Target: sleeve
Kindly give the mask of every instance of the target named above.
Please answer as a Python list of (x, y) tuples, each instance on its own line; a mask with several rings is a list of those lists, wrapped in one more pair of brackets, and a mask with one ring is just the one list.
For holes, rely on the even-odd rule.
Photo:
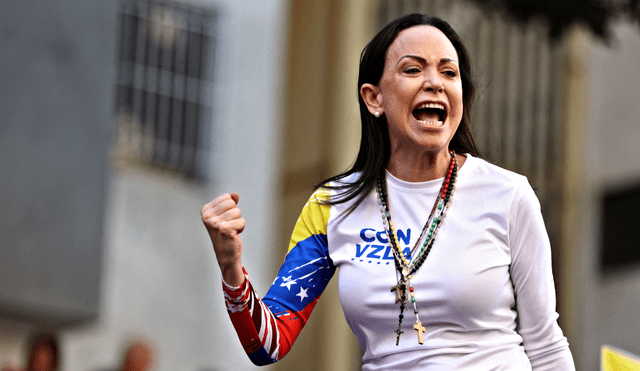
[(335, 272), (335, 268), (328, 254), (327, 235), (327, 224), (329, 216), (329, 206), (321, 201), (329, 197), (327, 191), (319, 190), (314, 193), (304, 207), (294, 229), (287, 254), (278, 274), (264, 298), (260, 299), (254, 290), (245, 270), (245, 284), (237, 288), (230, 287), (223, 283), (223, 290), (228, 313), (242, 345), (252, 362), (257, 365), (265, 365), (275, 362), (285, 356), (307, 321), (321, 294)]
[(538, 199), (524, 177), (523, 182), (515, 192), (509, 217), (509, 242), (511, 253), (511, 275), (515, 291), (518, 327), (518, 331), (523, 338), (523, 345), (534, 371), (554, 370), (559, 371), (575, 370), (574, 362), (566, 339), (557, 322), (556, 301), (551, 262), (551, 247), (542, 216)]

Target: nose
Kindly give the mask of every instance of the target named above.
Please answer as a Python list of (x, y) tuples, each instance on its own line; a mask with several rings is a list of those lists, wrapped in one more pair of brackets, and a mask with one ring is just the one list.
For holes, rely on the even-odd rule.
[(427, 91), (442, 92), (444, 89), (443, 83), (437, 71), (432, 71), (430, 72), (426, 72), (424, 80), (423, 89)]

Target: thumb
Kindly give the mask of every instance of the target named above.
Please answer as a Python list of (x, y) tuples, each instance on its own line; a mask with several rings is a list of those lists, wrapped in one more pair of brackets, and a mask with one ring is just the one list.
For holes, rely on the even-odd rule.
[(239, 201), (239, 194), (236, 192), (232, 192), (234, 193), (230, 193), (230, 196), (237, 205)]

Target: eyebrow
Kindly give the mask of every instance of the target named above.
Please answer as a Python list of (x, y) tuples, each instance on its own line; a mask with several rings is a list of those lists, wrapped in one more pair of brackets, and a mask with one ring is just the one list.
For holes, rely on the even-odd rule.
[[(399, 64), (404, 58), (408, 58), (416, 60), (424, 64), (428, 63), (427, 62), (425, 58), (415, 55), (404, 55), (398, 60), (397, 64)], [(450, 58), (444, 58), (440, 59), (439, 64), (442, 64), (452, 62), (456, 63), (458, 62), (454, 59)]]

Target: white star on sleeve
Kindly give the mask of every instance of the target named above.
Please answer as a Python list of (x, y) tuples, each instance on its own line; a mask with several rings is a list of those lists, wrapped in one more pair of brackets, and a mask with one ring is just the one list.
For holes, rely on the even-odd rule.
[(301, 286), (301, 290), (300, 293), (296, 294), (296, 296), (300, 296), (301, 298), (301, 302), (306, 298), (308, 297), (307, 293), (308, 287), (307, 289), (303, 289)]
[(281, 287), (286, 286), (289, 291), (292, 284), (296, 284), (297, 283), (296, 280), (289, 280), (284, 283), (280, 284)]

